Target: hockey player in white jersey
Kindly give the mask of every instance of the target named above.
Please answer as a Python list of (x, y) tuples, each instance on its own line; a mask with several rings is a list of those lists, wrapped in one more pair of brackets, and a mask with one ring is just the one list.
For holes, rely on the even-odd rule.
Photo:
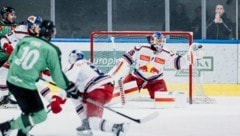
[[(68, 95), (71, 96), (76, 107), (76, 111), (78, 114), (82, 121), (82, 125), (76, 129), (79, 135), (90, 136), (93, 134), (91, 130), (96, 131), (100, 131), (113, 133), (117, 136), (121, 136), (125, 134), (127, 129), (129, 125), (128, 123), (113, 123), (105, 119), (102, 119), (103, 112), (103, 108), (94, 104), (90, 103), (85, 99), (89, 99), (88, 98), (97, 102), (103, 105), (107, 103), (111, 100), (114, 87), (113, 83), (112, 85), (113, 80), (110, 76), (103, 73), (91, 63), (85, 59), (83, 53), (78, 50), (73, 50), (69, 56), (69, 62), (71, 66), (66, 73), (66, 74), (70, 81), (74, 82), (80, 91), (78, 92), (68, 92)], [(80, 92), (80, 96), (79, 97), (79, 92)]]
[[(160, 32), (156, 32), (151, 36), (148, 37), (148, 42), (149, 40), (150, 45), (137, 46), (128, 51), (119, 59), (119, 63), (114, 67), (110, 70), (108, 74), (115, 78), (123, 77), (123, 86), (130, 82), (135, 82), (135, 91), (142, 89), (147, 89), (151, 99), (154, 99), (155, 95), (155, 92), (160, 91), (168, 91), (164, 78), (164, 67), (167, 62), (172, 62), (172, 65), (178, 70), (187, 65), (192, 60), (190, 56), (192, 56), (189, 52), (183, 56), (177, 54), (169, 50), (164, 46), (166, 39)], [(195, 44), (191, 46), (194, 50), (195, 57), (192, 59), (196, 60), (198, 56), (197, 57), (197, 53), (201, 45)], [(129, 73), (130, 69), (130, 65), (135, 64), (136, 65), (133, 71)], [(125, 93), (128, 91), (124, 89)]]
[[(36, 35), (36, 37), (39, 33), (39, 27), (36, 27), (40, 25), (42, 21), (41, 17), (37, 16), (29, 16), (27, 20), (27, 24), (25, 25), (19, 25), (13, 30), (9, 33), (5, 35), (5, 36), (1, 38), (1, 48), (4, 49), (9, 56), (14, 49), (16, 45), (23, 37), (31, 35)], [(9, 92), (6, 83), (6, 79), (8, 71), (8, 67), (9, 67), (7, 60), (5, 63), (0, 69), (1, 76), (0, 77), (0, 106), (3, 107), (9, 108), (10, 107), (16, 107), (16, 102), (14, 102), (9, 94)]]

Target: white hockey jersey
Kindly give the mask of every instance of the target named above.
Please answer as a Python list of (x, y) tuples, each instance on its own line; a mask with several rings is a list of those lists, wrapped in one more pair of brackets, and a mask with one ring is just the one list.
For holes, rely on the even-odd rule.
[(125, 76), (127, 72), (122, 72), (127, 70), (125, 69), (134, 63), (136, 64), (133, 72), (132, 73), (136, 76), (146, 81), (151, 81), (157, 79), (162, 79), (163, 77), (163, 69), (165, 65), (168, 61), (172, 61), (174, 63), (172, 63), (176, 69), (181, 69), (181, 66), (185, 66), (188, 62), (185, 56), (183, 57), (176, 54), (171, 51), (170, 51), (165, 48), (161, 49), (163, 50), (159, 52), (153, 50), (150, 46), (137, 46), (125, 53), (120, 60), (118, 65), (112, 69), (108, 74), (113, 76), (113, 78), (118, 79), (120, 75), (121, 76)]
[(22, 38), (26, 37), (24, 36), (29, 36), (30, 34), (28, 30), (28, 29), (27, 25), (20, 25), (18, 26), (13, 30), (9, 33), (7, 34), (2, 38), (1, 39), (1, 46), (5, 45), (3, 44), (6, 43), (10, 43), (14, 49), (16, 45)]
[(83, 60), (79, 60), (72, 65), (65, 73), (69, 80), (75, 83), (78, 88), (80, 92), (89, 92), (97, 88), (101, 88), (103, 84), (109, 83), (113, 81), (111, 77), (108, 75), (106, 75), (97, 68), (91, 63), (88, 61), (84, 59)]

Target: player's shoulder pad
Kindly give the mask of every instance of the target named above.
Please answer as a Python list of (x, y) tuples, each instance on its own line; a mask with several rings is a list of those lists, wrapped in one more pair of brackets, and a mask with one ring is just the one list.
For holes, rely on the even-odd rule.
[(15, 29), (15, 31), (19, 31), (26, 32), (28, 31), (28, 27), (25, 25), (18, 25)]
[(175, 54), (173, 51), (168, 49), (169, 48), (163, 47), (162, 51), (168, 53), (168, 54), (173, 55)]
[(150, 46), (144, 45), (137, 45), (137, 47), (136, 45), (134, 49), (136, 50), (140, 50), (142, 48), (150, 48)]

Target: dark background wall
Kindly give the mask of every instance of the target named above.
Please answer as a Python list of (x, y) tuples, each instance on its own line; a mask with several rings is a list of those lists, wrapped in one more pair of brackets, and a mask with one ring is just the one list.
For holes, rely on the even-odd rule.
[[(107, 0), (55, 0), (55, 22), (57, 29), (57, 33), (56, 37), (63, 38), (85, 38), (89, 37), (90, 33), (94, 31), (107, 31)], [(113, 25), (113, 30), (136, 31), (164, 31), (165, 13), (165, 5), (164, 0), (112, 0), (112, 5), (113, 9), (112, 13)], [(21, 21), (25, 20), (28, 16), (33, 15), (38, 15), (45, 19), (51, 19), (50, 14), (51, 10), (50, 0), (43, 0), (39, 1), (35, 0), (0, 0), (0, 7), (7, 6), (11, 6), (15, 8), (17, 12), (17, 21)], [(225, 9), (229, 18), (236, 24), (236, 18), (235, 20), (236, 12), (236, 0), (210, 0), (206, 2), (207, 8), (207, 12), (209, 15), (214, 13), (215, 7), (216, 4), (220, 3), (224, 4)], [(201, 6), (201, 0), (170, 0), (170, 12), (172, 12), (177, 4), (180, 3), (184, 4), (187, 17), (188, 17), (190, 22), (196, 17), (195, 10), (197, 7)], [(182, 21), (178, 22), (174, 22), (174, 24), (183, 23)], [(186, 30), (191, 30), (189, 26)]]

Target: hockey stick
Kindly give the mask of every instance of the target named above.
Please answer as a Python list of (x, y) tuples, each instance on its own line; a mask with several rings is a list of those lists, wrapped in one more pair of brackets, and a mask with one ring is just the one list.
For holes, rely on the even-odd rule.
[(47, 113), (50, 113), (51, 111), (51, 107), (50, 106), (52, 105), (48, 104), (46, 107), (47, 109)]
[[(85, 99), (85, 101), (86, 101), (102, 108), (108, 109), (108, 110), (113, 112), (128, 119), (140, 124), (143, 123), (147, 122), (153, 119), (158, 116), (158, 112), (156, 111), (142, 118), (134, 118), (122, 113), (115, 110), (109, 107), (103, 105), (103, 104), (93, 100), (89, 98)], [(56, 84), (50, 81), (48, 81), (42, 78), (40, 78), (40, 79), (53, 85), (56, 86)], [(81, 95), (78, 96), (82, 97)]]
[(123, 89), (123, 82), (121, 77), (118, 81), (120, 94), (122, 103), (122, 105), (125, 105), (125, 93)]
[(115, 110), (109, 107), (105, 106), (102, 104), (89, 98), (87, 98), (86, 101), (95, 105), (103, 108), (108, 109), (108, 110), (113, 112), (124, 117), (133, 121), (140, 124), (143, 123), (147, 122), (153, 119), (158, 116), (158, 112), (156, 112), (156, 111), (148, 115), (143, 118), (134, 118), (122, 113)]
[(114, 59), (114, 63), (115, 65), (116, 57), (116, 46), (114, 41), (115, 37), (111, 36), (113, 37), (110, 37), (111, 42), (113, 47), (113, 53)]

